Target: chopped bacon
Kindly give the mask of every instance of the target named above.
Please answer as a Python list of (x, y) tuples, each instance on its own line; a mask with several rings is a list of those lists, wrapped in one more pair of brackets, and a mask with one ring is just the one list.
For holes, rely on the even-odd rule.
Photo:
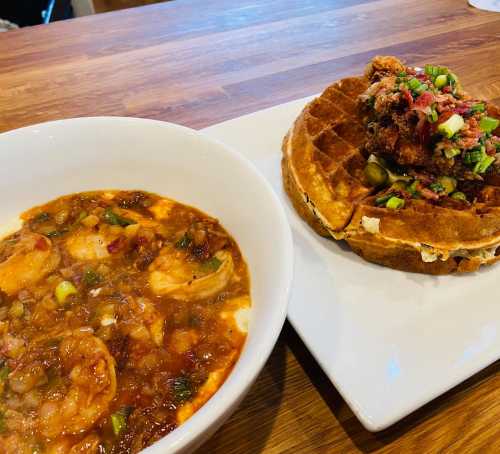
[(421, 188), (420, 191), (421, 194), (424, 198), (433, 200), (437, 200), (439, 199), (439, 195), (429, 189), (424, 187), (425, 188)]
[(463, 106), (458, 106), (453, 109), (453, 112), (460, 115), (466, 115), (471, 113), (469, 112), (471, 112), (469, 107), (465, 105), (461, 105)]
[(434, 95), (430, 92), (426, 91), (420, 95), (416, 100), (413, 106), (414, 111), (415, 110), (424, 112), (429, 113), (429, 108), (435, 100)]

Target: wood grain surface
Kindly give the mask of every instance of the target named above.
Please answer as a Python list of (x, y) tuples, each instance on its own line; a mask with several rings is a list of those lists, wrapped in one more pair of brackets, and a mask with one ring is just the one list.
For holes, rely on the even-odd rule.
[(161, 2), (166, 0), (93, 0), (93, 2), (96, 13), (100, 13), (141, 6), (157, 3)]
[[(48, 120), (79, 116), (108, 115), (128, 115), (172, 121), (197, 128), (317, 92), (335, 79), (360, 72), (373, 54), (396, 54), (412, 64), (437, 63), (451, 66), (471, 93), (500, 103), (500, 14), (482, 12), (467, 6), (466, 0), (205, 0), (175, 1), (0, 34), (0, 132)], [(268, 363), (239, 410), (197, 454), (380, 452), (424, 453), (453, 452), (500, 453), (500, 362), (494, 365), (381, 434), (371, 434), (364, 430), (288, 324)]]

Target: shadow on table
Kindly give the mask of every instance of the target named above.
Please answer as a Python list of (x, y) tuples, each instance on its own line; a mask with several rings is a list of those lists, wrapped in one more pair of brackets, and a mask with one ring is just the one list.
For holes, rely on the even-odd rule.
[(272, 430), (283, 396), (283, 390), (285, 382), (286, 366), (286, 348), (282, 334), (269, 359), (246, 397), (232, 416), (220, 430), (205, 444), (200, 447), (194, 454), (205, 454), (213, 452), (233, 452), (235, 443), (238, 443), (238, 452), (257, 453), (262, 452)]
[(287, 321), (286, 332), (286, 339), (288, 345), (306, 373), (347, 434), (360, 451), (369, 453), (379, 449), (397, 439), (413, 428), (442, 410), (453, 399), (459, 398), (460, 394), (479, 384), (488, 377), (500, 372), (500, 361), (498, 361), (472, 377), (419, 409), (386, 430), (376, 433), (372, 433), (366, 430), (357, 419), (338, 392), (331, 383), (314, 358), (307, 349), (298, 335)]

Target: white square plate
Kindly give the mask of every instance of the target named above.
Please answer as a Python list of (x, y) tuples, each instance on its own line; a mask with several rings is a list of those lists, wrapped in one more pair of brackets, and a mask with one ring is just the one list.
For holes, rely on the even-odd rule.
[(372, 432), (382, 430), (500, 358), (500, 304), (497, 291), (500, 269), (498, 265), (467, 275), (437, 277), (400, 272), (365, 262), (341, 243), (321, 238), (298, 217), (282, 188), (280, 166), (282, 138), (308, 99), (303, 99), (222, 123), (205, 129), (205, 133), (223, 142), (252, 160), (268, 179), (285, 204), (294, 235), (296, 260), (294, 281), (288, 315), (290, 321), (325, 372), (365, 427)]

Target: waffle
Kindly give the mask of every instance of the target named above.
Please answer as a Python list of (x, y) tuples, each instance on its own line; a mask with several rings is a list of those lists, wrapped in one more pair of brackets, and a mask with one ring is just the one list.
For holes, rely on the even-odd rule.
[[(460, 207), (436, 205), (425, 199), (409, 199), (403, 209), (395, 210), (374, 204), (382, 191), (368, 182), (364, 172), (368, 157), (365, 145), (367, 140), (366, 114), (360, 107), (359, 98), (370, 86), (374, 72), (392, 71), (387, 65), (400, 62), (392, 57), (378, 57), (369, 65), (365, 76), (346, 78), (334, 83), (305, 107), (283, 140), (282, 176), (285, 189), (296, 211), (319, 235), (337, 240), (345, 240), (356, 254), (371, 262), (405, 271), (432, 274), (476, 271), (481, 266), (498, 261), (497, 248), (500, 244), (500, 179), (497, 175), (485, 176), (472, 203)], [(489, 104), (488, 115), (500, 118), (500, 110)]]

